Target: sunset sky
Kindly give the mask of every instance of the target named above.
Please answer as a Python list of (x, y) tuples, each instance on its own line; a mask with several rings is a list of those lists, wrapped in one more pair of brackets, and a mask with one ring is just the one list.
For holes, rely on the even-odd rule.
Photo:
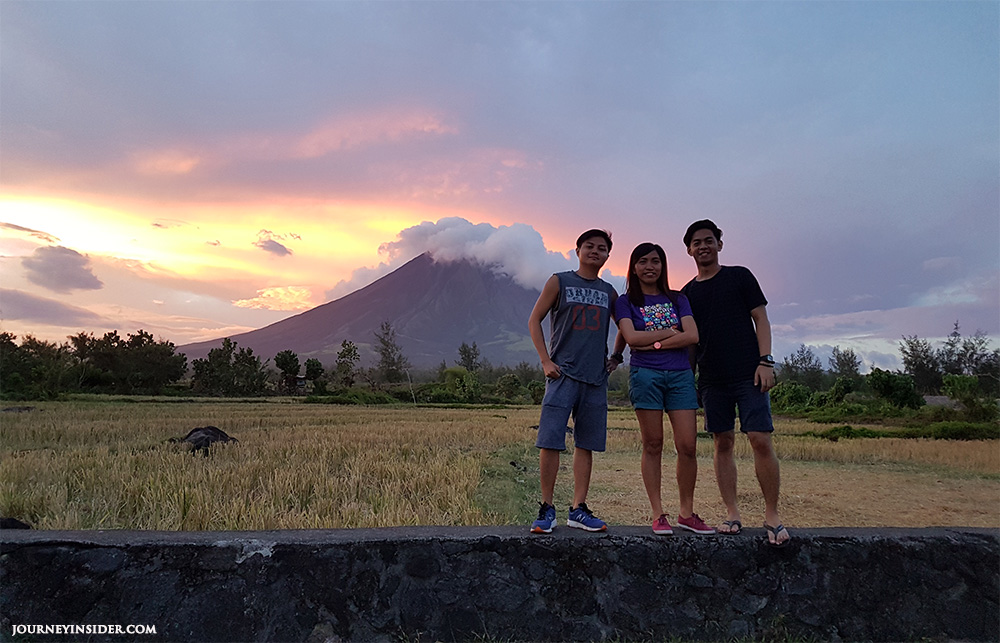
[(825, 360), (834, 345), (855, 350), (869, 367), (899, 368), (898, 341), (913, 334), (938, 342), (958, 319), (965, 335), (981, 329), (1000, 342), (1000, 2), (24, 2), (4, 0), (0, 16), (0, 330), (61, 342), (74, 333), (145, 330), (179, 345), (252, 330), (347, 294), (429, 249), (442, 259), (466, 257), (497, 265), (524, 285), (539, 288), (551, 272), (576, 267), (571, 252), (576, 235), (591, 227), (611, 229), (615, 243), (606, 277), (621, 290), (631, 247), (649, 239), (667, 249), (672, 287), (679, 288), (696, 273), (680, 239), (690, 221), (712, 217), (724, 231), (722, 262), (750, 266), (768, 298), (778, 360), (805, 342)]

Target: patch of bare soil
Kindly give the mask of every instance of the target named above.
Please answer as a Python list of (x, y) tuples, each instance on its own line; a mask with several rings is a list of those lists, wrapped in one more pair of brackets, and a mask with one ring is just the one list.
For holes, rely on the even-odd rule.
[[(958, 526), (1000, 528), (1000, 480), (991, 477), (953, 475), (902, 465), (873, 465), (824, 462), (781, 461), (781, 492), (779, 508), (784, 523), (790, 527), (903, 527)], [(639, 456), (637, 452), (596, 454), (593, 479), (588, 503), (598, 515), (612, 524), (648, 524), (653, 520), (639, 470)], [(763, 520), (764, 506), (751, 458), (739, 458), (738, 462), (738, 497), (744, 527), (761, 527)], [(700, 457), (694, 509), (710, 525), (717, 525), (727, 517), (715, 481), (711, 457)], [(664, 453), (662, 491), (664, 508), (674, 519), (679, 510), (675, 477), (675, 456), (671, 453)]]

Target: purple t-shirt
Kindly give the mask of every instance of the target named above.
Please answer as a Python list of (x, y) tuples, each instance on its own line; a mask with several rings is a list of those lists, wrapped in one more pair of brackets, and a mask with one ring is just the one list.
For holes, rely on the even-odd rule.
[[(619, 297), (615, 305), (615, 318), (617, 322), (628, 317), (637, 331), (650, 330), (659, 330), (671, 327), (681, 330), (680, 318), (693, 315), (687, 298), (682, 294), (676, 292), (677, 308), (666, 295), (644, 295), (644, 305), (640, 307), (634, 306), (625, 293)], [(640, 367), (662, 370), (678, 371), (690, 369), (687, 347), (678, 349), (631, 350), (630, 365)]]

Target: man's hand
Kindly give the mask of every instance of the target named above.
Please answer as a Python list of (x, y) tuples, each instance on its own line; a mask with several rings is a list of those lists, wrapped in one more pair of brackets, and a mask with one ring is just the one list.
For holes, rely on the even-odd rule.
[(616, 359), (609, 357), (606, 361), (606, 370), (609, 374), (614, 372), (621, 363)]
[(558, 379), (561, 375), (561, 371), (558, 365), (557, 365), (550, 359), (541, 361), (543, 371), (546, 377), (550, 379)]
[(754, 380), (755, 386), (759, 386), (762, 392), (767, 392), (775, 386), (776, 378), (775, 380), (774, 368), (769, 366), (759, 365), (755, 371)]

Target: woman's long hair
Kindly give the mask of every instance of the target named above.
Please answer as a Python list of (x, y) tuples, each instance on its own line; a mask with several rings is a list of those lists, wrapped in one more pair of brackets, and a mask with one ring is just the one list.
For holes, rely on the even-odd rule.
[(648, 254), (655, 251), (661, 260), (662, 270), (657, 284), (659, 288), (668, 298), (676, 310), (678, 309), (677, 298), (677, 292), (669, 289), (667, 270), (667, 261), (665, 252), (660, 245), (649, 242), (645, 242), (638, 245), (632, 252), (629, 259), (628, 277), (626, 293), (631, 303), (637, 307), (643, 306), (645, 302), (640, 280), (634, 267), (639, 259)]

